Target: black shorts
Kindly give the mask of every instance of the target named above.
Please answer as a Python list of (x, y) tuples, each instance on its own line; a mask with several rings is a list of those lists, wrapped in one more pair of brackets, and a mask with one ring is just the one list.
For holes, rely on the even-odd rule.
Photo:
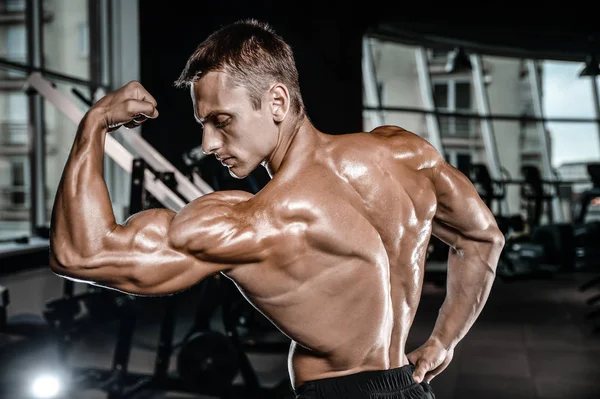
[(417, 385), (412, 376), (415, 367), (410, 364), (403, 367), (387, 370), (367, 371), (345, 376), (309, 381), (301, 385), (295, 389), (296, 399), (335, 399), (339, 398), (350, 399), (435, 399), (435, 395), (429, 384), (423, 382)]

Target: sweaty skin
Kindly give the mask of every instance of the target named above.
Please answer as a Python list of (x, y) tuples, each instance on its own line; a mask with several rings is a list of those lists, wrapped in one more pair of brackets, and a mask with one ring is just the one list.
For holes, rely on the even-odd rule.
[[(235, 145), (224, 139), (209, 149), (218, 132), (205, 116), (210, 101), (217, 103), (226, 99), (218, 98), (194, 105), (198, 120), (205, 124), (204, 149), (209, 153), (220, 153), (231, 173), (243, 177), (262, 160), (273, 178), (256, 196), (242, 191), (220, 191), (198, 198), (177, 213), (164, 209), (147, 210), (130, 217), (124, 224), (116, 224), (102, 173), (104, 137), (111, 123), (105, 115), (109, 100), (89, 112), (81, 123), (59, 187), (53, 213), (51, 243), (51, 269), (64, 277), (138, 295), (164, 295), (187, 289), (209, 275), (221, 272), (235, 283), (246, 298), (292, 340), (289, 356), (289, 373), (294, 387), (310, 380), (347, 375), (363, 371), (396, 368), (408, 364), (405, 343), (418, 306), (423, 280), (426, 249), (432, 233), (450, 245), (447, 296), (425, 350), (435, 348), (442, 358), (428, 368), (442, 371), (452, 357), (453, 349), (472, 326), (488, 297), (503, 241), (493, 216), (466, 177), (447, 163), (425, 139), (403, 129), (387, 125), (369, 132), (333, 136), (317, 131), (305, 117), (293, 133), (270, 144)], [(157, 104), (142, 88), (134, 85), (139, 93), (123, 95)], [(119, 123), (124, 123), (143, 111), (132, 107)], [(148, 108), (143, 114), (154, 118), (158, 113)], [(261, 151), (275, 147), (274, 151), (263, 155)], [(116, 94), (112, 102), (122, 101)]]

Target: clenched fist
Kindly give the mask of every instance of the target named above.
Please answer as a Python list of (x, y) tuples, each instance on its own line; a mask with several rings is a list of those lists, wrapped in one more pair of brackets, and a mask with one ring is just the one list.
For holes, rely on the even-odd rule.
[(94, 115), (97, 120), (101, 123), (101, 127), (105, 128), (110, 132), (116, 130), (122, 126), (129, 128), (134, 128), (140, 125), (148, 118), (154, 119), (158, 117), (157, 102), (143, 86), (138, 81), (132, 81), (121, 88), (106, 95), (97, 102), (88, 112)]

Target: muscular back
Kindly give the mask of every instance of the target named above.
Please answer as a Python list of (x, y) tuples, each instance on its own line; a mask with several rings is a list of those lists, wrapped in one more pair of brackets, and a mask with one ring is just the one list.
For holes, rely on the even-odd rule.
[(426, 141), (415, 135), (397, 128), (381, 128), (370, 133), (360, 133), (342, 136), (324, 136), (318, 151), (280, 171), (264, 190), (249, 201), (258, 211), (256, 223), (263, 226), (262, 235), (273, 242), (271, 255), (266, 262), (235, 269), (227, 273), (238, 285), (247, 299), (294, 341), (290, 355), (294, 382), (297, 386), (304, 381), (341, 375), (372, 369), (399, 367), (407, 363), (403, 348), (420, 298), (426, 247), (432, 230), (432, 220), (436, 211), (436, 196), (432, 180), (434, 167), (439, 160), (439, 154)]

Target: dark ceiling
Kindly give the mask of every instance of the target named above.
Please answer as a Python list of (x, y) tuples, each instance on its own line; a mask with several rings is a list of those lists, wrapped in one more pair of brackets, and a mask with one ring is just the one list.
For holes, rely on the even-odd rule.
[[(461, 45), (466, 49), (484, 54), (515, 57), (580, 61), (584, 61), (589, 54), (594, 53), (600, 56), (600, 18), (595, 18), (595, 23), (589, 23), (585, 18), (573, 19), (546, 19), (541, 15), (526, 15), (522, 13), (519, 17), (507, 18), (495, 17), (489, 13), (483, 18), (473, 18), (467, 21), (453, 18), (452, 12), (442, 18), (413, 15), (402, 17), (382, 17), (373, 19), (369, 24), (368, 31), (374, 36), (411, 44), (424, 45), (449, 49), (454, 46)], [(583, 10), (580, 15), (586, 15)]]
[[(409, 43), (450, 48), (461, 43), (465, 48), (484, 54), (564, 60), (584, 61), (587, 55), (594, 51), (600, 52), (600, 19), (592, 4), (585, 8), (584, 3), (560, 2), (553, 8), (550, 2), (462, 2), (445, 2), (419, 1), (403, 2), (384, 0), (368, 0), (336, 2), (325, 2), (321, 0), (303, 0), (296, 2), (283, 2), (279, 0), (205, 0), (198, 2), (171, 1), (166, 9), (162, 0), (145, 0), (140, 4), (156, 13), (177, 14), (195, 15), (200, 22), (204, 18), (233, 18), (233, 14), (239, 16), (263, 18), (270, 22), (321, 26), (319, 34), (327, 34), (325, 26), (329, 23), (334, 31), (342, 24), (388, 39)], [(335, 14), (327, 13), (331, 9)]]

